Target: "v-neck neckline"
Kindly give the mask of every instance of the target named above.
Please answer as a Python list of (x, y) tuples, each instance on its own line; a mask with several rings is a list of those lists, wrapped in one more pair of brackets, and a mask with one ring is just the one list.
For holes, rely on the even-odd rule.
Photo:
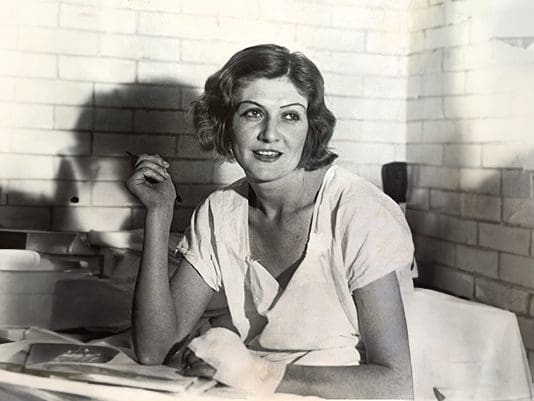
[[(245, 244), (246, 260), (257, 265), (267, 273), (280, 288), (279, 278), (285, 274), (288, 269), (293, 269), (291, 276), (283, 288), (285, 289), (307, 256), (309, 243), (312, 237), (315, 233), (315, 228), (319, 205), (321, 204), (323, 196), (324, 188), (335, 165), (331, 165), (327, 169), (323, 176), (321, 183), (314, 200), (314, 205), (310, 224), (304, 250), (301, 256), (295, 263), (296, 267), (291, 266), (282, 271), (278, 276), (274, 276), (259, 260), (253, 258), (252, 255), (250, 243), (249, 214), (249, 194), (245, 200), (245, 210), (244, 214), (245, 222), (244, 226), (245, 232)], [(247, 183), (247, 186), (250, 191), (250, 187)]]

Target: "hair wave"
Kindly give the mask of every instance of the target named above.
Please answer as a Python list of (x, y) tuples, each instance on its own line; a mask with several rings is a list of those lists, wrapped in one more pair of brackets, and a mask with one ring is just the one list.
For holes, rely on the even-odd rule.
[(324, 98), (324, 81), (320, 72), (313, 62), (300, 52), (290, 52), (287, 48), (273, 44), (266, 44), (246, 48), (233, 55), (225, 65), (206, 80), (203, 94), (192, 103), (189, 111), (191, 123), (197, 135), (201, 148), (207, 151), (215, 150), (219, 155), (227, 159), (233, 159), (231, 144), (232, 131), (232, 119), (235, 109), (234, 100), (239, 90), (252, 81), (259, 78), (273, 79), (285, 76), (293, 83), (300, 94), (308, 99), (307, 117), (309, 126), (299, 166), (307, 170), (314, 170), (331, 164), (337, 156), (327, 147), (333, 133), (337, 119), (326, 106)]

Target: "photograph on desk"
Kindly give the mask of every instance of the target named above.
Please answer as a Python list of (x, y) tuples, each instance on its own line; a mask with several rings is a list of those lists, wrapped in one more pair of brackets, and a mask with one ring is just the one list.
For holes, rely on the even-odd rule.
[(168, 368), (155, 369), (133, 364), (112, 362), (120, 352), (110, 347), (81, 344), (47, 343), (34, 343), (30, 347), (24, 366), (24, 372), (43, 376), (62, 377), (72, 380), (147, 389), (175, 393), (183, 392), (195, 382), (195, 378), (180, 376), (178, 369)]
[(291, 400), (305, 399), (529, 401), (534, 397), (534, 132), (534, 2), (525, 0), (3, 0), (0, 11), (0, 401), (160, 400), (193, 398)]

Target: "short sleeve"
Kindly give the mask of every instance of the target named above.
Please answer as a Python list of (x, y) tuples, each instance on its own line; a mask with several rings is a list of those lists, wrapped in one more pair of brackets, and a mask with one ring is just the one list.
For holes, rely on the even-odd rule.
[(385, 276), (390, 272), (406, 268), (411, 265), (414, 254), (414, 248), (411, 233), (402, 211), (397, 204), (388, 198), (370, 198), (364, 201), (358, 201), (361, 207), (345, 208), (343, 219), (346, 225), (343, 237), (343, 253), (349, 286), (351, 292)]
[(214, 243), (213, 218), (209, 198), (195, 208), (191, 219), (190, 226), (185, 232), (183, 237), (178, 244), (176, 248), (201, 276), (208, 286), (217, 291), (221, 288), (222, 282), (220, 269), (214, 256)]

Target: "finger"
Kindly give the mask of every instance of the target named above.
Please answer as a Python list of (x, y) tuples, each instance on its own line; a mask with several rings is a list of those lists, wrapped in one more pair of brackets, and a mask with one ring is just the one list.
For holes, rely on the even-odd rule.
[(142, 161), (142, 162), (136, 165), (135, 170), (138, 170), (147, 168), (155, 171), (160, 175), (165, 177), (169, 177), (170, 175), (167, 170), (166, 168), (162, 167), (158, 164), (154, 163), (150, 161)]
[(199, 358), (195, 353), (191, 351), (191, 352), (186, 355), (185, 360), (185, 366), (194, 366), (199, 364), (200, 363), (206, 363), (203, 359)]
[(142, 168), (138, 170), (136, 170), (136, 171), (132, 177), (134, 181), (146, 180), (150, 182), (156, 182), (158, 183), (163, 181), (169, 177), (165, 176), (154, 170), (149, 168)]
[(182, 375), (192, 377), (200, 377), (210, 379), (215, 375), (216, 369), (210, 365), (204, 362), (205, 363), (200, 363), (190, 367), (183, 369), (181, 372)]
[(185, 348), (182, 354), (182, 356), (181, 363), (184, 368), (190, 365), (190, 359), (192, 354), (194, 354), (192, 350), (189, 348)]
[(144, 161), (149, 161), (155, 163), (164, 168), (165, 168), (169, 167), (169, 163), (160, 156), (158, 154), (152, 155), (146, 154), (143, 154), (139, 155), (135, 163), (135, 167), (139, 164)]

